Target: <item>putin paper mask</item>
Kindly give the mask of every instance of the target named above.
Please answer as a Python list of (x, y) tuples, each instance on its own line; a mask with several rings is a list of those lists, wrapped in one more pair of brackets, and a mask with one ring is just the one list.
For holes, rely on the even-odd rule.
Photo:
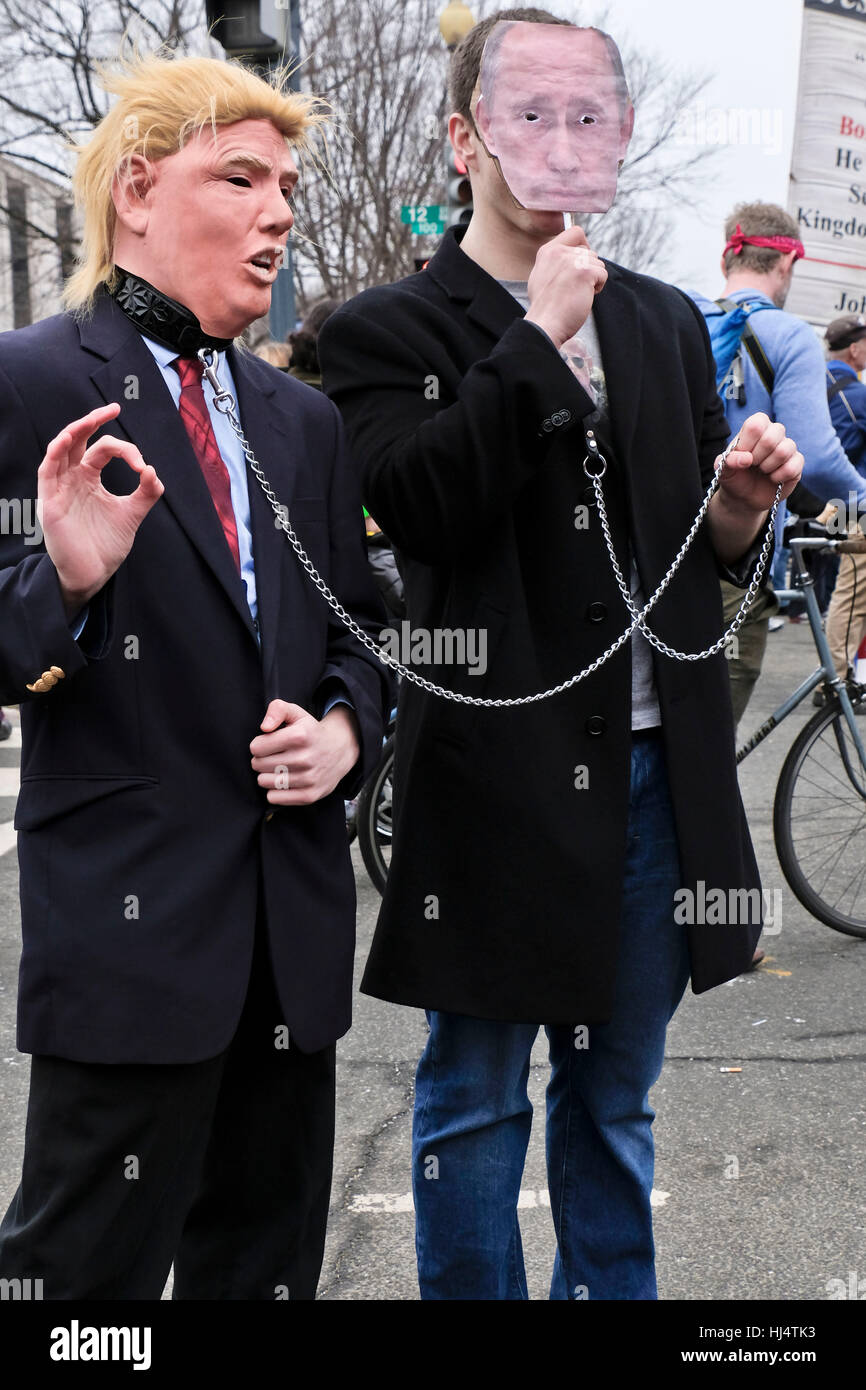
[(482, 53), (475, 121), (488, 154), (493, 157), (516, 203), (529, 210), (591, 213), (608, 211), (615, 198), (619, 166), (626, 153), (635, 117), (624, 79), (604, 36), (596, 30), (527, 22), (500, 22), (491, 30)]

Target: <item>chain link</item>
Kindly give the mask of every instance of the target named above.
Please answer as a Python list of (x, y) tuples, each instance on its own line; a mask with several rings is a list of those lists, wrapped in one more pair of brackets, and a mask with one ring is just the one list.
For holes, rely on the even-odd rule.
[(607, 465), (597, 448), (591, 431), (587, 432), (590, 451), (600, 467), (597, 472), (590, 472), (588, 455), (584, 460), (584, 471), (592, 482), (605, 541), (618, 587), (632, 618), (631, 623), (601, 656), (565, 681), (546, 690), (522, 697), (490, 698), (471, 696), (436, 684), (403, 665), (375, 642), (350, 615), (315, 568), (288, 519), (288, 508), (279, 502), (244, 434), (235, 412), (236, 404), (231, 392), (222, 387), (215, 370), (216, 355), (211, 349), (202, 349), (197, 353), (214, 393), (214, 405), (226, 417), (275, 515), (275, 523), (285, 534), (303, 568), (339, 620), (365, 648), (404, 679), (435, 696), (466, 705), (488, 708), (509, 708), (537, 703), (564, 692), (590, 676), (609, 660), (638, 629), (661, 652), (676, 660), (689, 661), (702, 660), (718, 652), (742, 624), (758, 590), (772, 545), (775, 519), (781, 495), (781, 485), (777, 490), (757, 568), (742, 605), (729, 628), (717, 643), (700, 653), (681, 653), (668, 646), (646, 626), (645, 619), (667, 587), (691, 544), (718, 487), (722, 463), (737, 441), (733, 442), (721, 457), (718, 468), (688, 535), (660, 584), (641, 611), (635, 607), (614, 552), (601, 484)]
[(597, 503), (603, 532), (617, 585), (635, 624), (649, 643), (669, 658), (683, 662), (703, 660), (720, 652), (745, 622), (748, 612), (756, 598), (774, 542), (775, 520), (781, 498), (781, 484), (777, 489), (768, 520), (766, 533), (756, 567), (742, 603), (729, 627), (713, 645), (695, 653), (684, 653), (670, 646), (657, 636), (645, 623), (645, 617), (668, 586), (690, 545), (719, 485), (722, 459), (694, 522), (680, 550), (654, 593), (642, 610), (638, 610), (626, 585), (613, 548), (599, 474), (590, 474)]

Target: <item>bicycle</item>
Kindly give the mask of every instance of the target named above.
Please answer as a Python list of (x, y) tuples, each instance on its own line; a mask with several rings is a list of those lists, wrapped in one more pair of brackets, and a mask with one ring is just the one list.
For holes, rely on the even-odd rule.
[[(820, 664), (736, 752), (738, 765), (822, 683), (828, 700), (799, 731), (783, 763), (775, 792), (773, 824), (776, 849), (785, 879), (803, 906), (826, 925), (845, 934), (866, 938), (866, 755), (853, 707), (866, 700), (866, 687), (838, 678), (828, 647), (812, 579), (805, 565), (804, 551), (866, 552), (866, 537), (831, 539), (821, 527), (821, 536), (792, 537), (793, 588), (775, 591), (781, 600), (804, 600)], [(358, 801), (358, 838), (367, 873), (381, 894), (388, 876), (393, 825), (393, 779), (394, 745), (393, 722), (379, 764), (363, 788)]]
[[(866, 537), (833, 540), (825, 534), (791, 538), (793, 588), (775, 591), (782, 600), (803, 599), (820, 665), (784, 700), (735, 754), (738, 765), (822, 683), (827, 701), (806, 723), (795, 738), (781, 768), (774, 799), (773, 824), (775, 846), (784, 877), (801, 904), (821, 922), (844, 934), (866, 939), (866, 753), (854, 709), (866, 699), (866, 687), (853, 680), (844, 681), (838, 677), (829, 650), (811, 575), (806, 568), (804, 554), (807, 550), (843, 553), (866, 552)], [(823, 529), (810, 522), (810, 530)]]
[(364, 785), (358, 797), (355, 820), (359, 845), (367, 873), (381, 895), (384, 891), (390, 863), (390, 852), (392, 837), (393, 780), (396, 710), (392, 710), (379, 763)]

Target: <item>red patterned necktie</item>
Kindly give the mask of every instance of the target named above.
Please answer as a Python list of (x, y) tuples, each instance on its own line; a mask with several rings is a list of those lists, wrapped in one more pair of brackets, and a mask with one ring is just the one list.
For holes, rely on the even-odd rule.
[(179, 411), (208, 487), (239, 573), (241, 568), (236, 519), (232, 504), (230, 479), (227, 467), (219, 451), (202, 387), (203, 365), (198, 359), (178, 357), (171, 364), (178, 373), (181, 385)]

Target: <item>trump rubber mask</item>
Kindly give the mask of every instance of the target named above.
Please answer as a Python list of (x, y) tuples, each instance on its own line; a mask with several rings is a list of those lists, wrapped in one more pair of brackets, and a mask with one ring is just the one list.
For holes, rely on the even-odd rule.
[(482, 54), (475, 122), (487, 152), (493, 158), (516, 203), (529, 210), (590, 213), (607, 211), (615, 199), (618, 171), (628, 147), (634, 116), (616, 45), (598, 30), (527, 22), (499, 22), (490, 32)]

